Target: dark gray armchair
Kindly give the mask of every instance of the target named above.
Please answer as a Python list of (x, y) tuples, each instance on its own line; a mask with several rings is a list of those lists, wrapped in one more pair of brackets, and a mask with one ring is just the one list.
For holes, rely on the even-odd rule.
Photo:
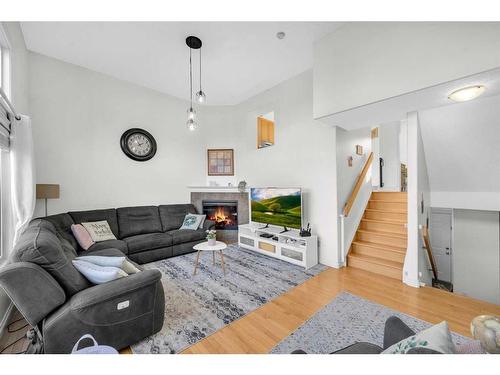
[[(366, 342), (358, 342), (340, 350), (334, 352), (329, 354), (379, 354), (386, 349), (399, 342), (407, 338), (416, 334), (413, 330), (406, 325), (402, 320), (395, 316), (388, 318), (385, 324), (383, 348), (374, 344)], [(409, 350), (407, 354), (440, 354), (440, 353), (431, 349), (417, 347)], [(304, 350), (296, 350), (291, 354), (307, 354)]]
[[(45, 220), (33, 220), (21, 237), (8, 264), (0, 272), (0, 284), (30, 325), (36, 328), (39, 337), (43, 342), (43, 352), (48, 353), (69, 353), (79, 338), (88, 332), (101, 344), (111, 346), (119, 350), (128, 346), (160, 330), (164, 319), (164, 297), (160, 271), (150, 269), (100, 285), (92, 285), (78, 272), (70, 261), (78, 254), (68, 241), (59, 233), (53, 224)], [(120, 250), (111, 248), (92, 252), (91, 255), (125, 256)]]

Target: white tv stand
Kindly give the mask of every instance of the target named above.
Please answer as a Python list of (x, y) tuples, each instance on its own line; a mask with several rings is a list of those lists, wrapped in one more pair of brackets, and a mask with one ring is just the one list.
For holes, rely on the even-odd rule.
[[(238, 239), (239, 245), (243, 248), (255, 251), (256, 252), (283, 260), (287, 262), (302, 266), (307, 269), (312, 267), (318, 263), (318, 241), (317, 236), (301, 237), (298, 230), (290, 230), (284, 233), (280, 233), (283, 229), (279, 227), (270, 227), (264, 228), (265, 224), (254, 224), (249, 224), (239, 225)], [(274, 236), (270, 238), (261, 237), (260, 234), (271, 234)]]

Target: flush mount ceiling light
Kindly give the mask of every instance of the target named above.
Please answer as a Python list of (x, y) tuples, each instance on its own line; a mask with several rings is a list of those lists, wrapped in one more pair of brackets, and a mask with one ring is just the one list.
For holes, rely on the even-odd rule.
[(475, 86), (471, 86), (459, 89), (449, 94), (448, 98), (453, 101), (458, 102), (462, 102), (471, 100), (476, 98), (483, 94), (485, 90), (485, 87), (481, 85), (473, 85)]
[(205, 93), (201, 90), (201, 53), (202, 41), (198, 38), (194, 36), (188, 36), (186, 39), (186, 44), (189, 48), (189, 74), (190, 96), (190, 106), (187, 112), (187, 119), (186, 126), (190, 131), (194, 131), (198, 128), (198, 124), (196, 118), (196, 112), (193, 108), (193, 89), (192, 66), (192, 50), (196, 49), (200, 50), (200, 90), (196, 94), (197, 101), (204, 104), (206, 97)]

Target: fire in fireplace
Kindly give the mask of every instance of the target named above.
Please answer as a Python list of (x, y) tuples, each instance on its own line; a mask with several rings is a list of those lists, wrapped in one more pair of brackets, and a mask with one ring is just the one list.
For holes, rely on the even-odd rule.
[(202, 201), (203, 209), (203, 214), (205, 214), (208, 220), (215, 221), (215, 230), (238, 230), (237, 207), (237, 201)]

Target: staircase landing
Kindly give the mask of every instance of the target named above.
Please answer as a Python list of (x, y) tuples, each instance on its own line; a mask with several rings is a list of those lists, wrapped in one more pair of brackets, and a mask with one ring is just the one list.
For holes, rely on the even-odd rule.
[(403, 265), (407, 246), (407, 192), (373, 192), (350, 248), (347, 258), (347, 266), (361, 269), (396, 279), (402, 280)]

